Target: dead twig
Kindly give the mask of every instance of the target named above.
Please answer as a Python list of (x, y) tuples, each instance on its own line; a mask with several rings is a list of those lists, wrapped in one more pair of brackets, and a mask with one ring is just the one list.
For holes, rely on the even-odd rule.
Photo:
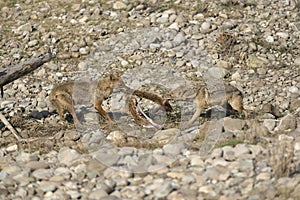
[(49, 52), (45, 54), (40, 56), (18, 64), (14, 66), (11, 66), (7, 67), (2, 70), (0, 70), (0, 81), (1, 95), (3, 99), (3, 86), (33, 71), (44, 64), (45, 63), (49, 61), (54, 57), (49, 49)]
[(20, 140), (20, 138), (17, 131), (15, 129), (9, 122), (4, 115), (0, 112), (0, 119), (4, 124), (12, 133), (16, 138), (18, 140)]

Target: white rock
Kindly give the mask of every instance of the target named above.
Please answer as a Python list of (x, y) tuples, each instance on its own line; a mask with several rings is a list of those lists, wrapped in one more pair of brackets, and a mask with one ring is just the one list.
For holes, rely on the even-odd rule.
[(297, 125), (296, 117), (294, 115), (290, 114), (289, 114), (285, 116), (280, 119), (280, 121), (278, 125), (275, 129), (275, 131), (281, 132), (284, 131), (291, 131), (295, 130), (295, 129)]
[(204, 162), (201, 158), (201, 157), (197, 155), (198, 156), (192, 156), (190, 159), (192, 160), (190, 162), (191, 166), (204, 166)]
[(179, 27), (177, 22), (172, 23), (169, 27), (171, 29), (175, 29), (173, 30), (179, 31)]
[(83, 47), (79, 49), (79, 51), (81, 55), (85, 55), (89, 54), (89, 48), (87, 47)]
[(28, 46), (31, 47), (38, 45), (39, 41), (38, 43), (38, 40), (33, 40), (28, 42)]
[(271, 177), (270, 173), (264, 172), (265, 173), (260, 173), (256, 178), (257, 181), (259, 181), (262, 180), (260, 181), (269, 180)]
[(294, 64), (300, 66), (300, 57), (298, 58), (297, 58), (294, 60)]
[(272, 119), (264, 119), (263, 124), (268, 130), (269, 131), (273, 131), (276, 125), (276, 120)]
[(75, 161), (80, 158), (81, 155), (75, 150), (73, 149), (67, 148), (69, 147), (65, 147), (61, 149), (60, 150), (57, 156), (60, 163), (62, 163), (68, 166), (72, 165), (74, 161)]
[(266, 39), (266, 41), (270, 43), (274, 42), (274, 37), (272, 36), (267, 36)]
[(63, 74), (61, 72), (57, 72), (55, 75), (58, 77), (63, 77)]
[(124, 132), (118, 131), (114, 131), (110, 133), (107, 137), (107, 139), (113, 141), (111, 142), (124, 143), (126, 142), (126, 134)]
[(169, 14), (165, 13), (155, 21), (158, 23), (163, 24), (168, 22), (169, 20)]
[(171, 182), (167, 182), (165, 183), (164, 183), (157, 188), (154, 192), (153, 194), (155, 198), (159, 199), (164, 198), (170, 193), (173, 189)]
[(73, 25), (77, 24), (77, 20), (73, 19), (72, 20), (71, 18), (70, 23)]
[(289, 92), (297, 94), (299, 93), (299, 88), (295, 86), (292, 86), (289, 88)]
[(295, 151), (300, 151), (300, 142), (296, 142), (294, 146)]
[(206, 31), (210, 29), (211, 27), (211, 23), (209, 22), (203, 22), (201, 25), (201, 29), (202, 31)]
[(155, 133), (155, 134), (152, 139), (157, 141), (158, 143), (162, 144), (166, 144), (170, 142), (176, 138), (176, 137), (180, 132), (180, 130), (175, 128), (173, 128), (171, 129), (161, 130)]
[(285, 32), (277, 32), (276, 35), (284, 39), (287, 39), (289, 36), (289, 34)]
[(36, 179), (45, 180), (49, 179), (52, 175), (53, 173), (51, 169), (35, 169), (37, 170), (33, 171), (32, 176), (36, 178)]
[(208, 71), (209, 75), (217, 79), (221, 79), (225, 77), (225, 76), (228, 72), (226, 69), (218, 67), (210, 67)]
[(118, 1), (113, 4), (113, 9), (118, 10), (123, 10), (127, 8), (127, 5), (124, 3), (120, 1)]
[(6, 149), (7, 152), (13, 152), (18, 150), (18, 146), (16, 144), (14, 145), (8, 146)]
[(95, 191), (94, 189), (91, 193), (90, 192), (89, 199), (93, 200), (91, 199), (100, 199), (109, 195), (107, 193), (105, 190), (101, 189), (97, 189)]
[(239, 72), (234, 72), (236, 73), (233, 73), (231, 77), (233, 81), (234, 80), (240, 80), (241, 78), (241, 76)]
[(227, 161), (234, 161), (236, 159), (235, 152), (233, 148), (234, 147), (228, 146), (226, 146), (222, 148), (223, 150), (223, 158)]

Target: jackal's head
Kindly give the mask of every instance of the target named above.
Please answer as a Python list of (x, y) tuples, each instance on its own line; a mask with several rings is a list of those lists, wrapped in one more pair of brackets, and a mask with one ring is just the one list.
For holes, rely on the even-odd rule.
[(109, 82), (110, 82), (112, 87), (115, 88), (123, 89), (127, 88), (121, 77), (121, 75), (117, 73), (113, 73), (109, 75)]

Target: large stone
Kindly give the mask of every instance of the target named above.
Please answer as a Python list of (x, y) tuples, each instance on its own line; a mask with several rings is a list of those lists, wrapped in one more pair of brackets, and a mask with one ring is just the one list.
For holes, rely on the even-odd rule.
[(243, 129), (246, 124), (245, 120), (239, 119), (234, 119), (229, 117), (225, 117), (227, 118), (224, 118), (224, 128), (225, 132), (230, 132), (239, 131)]
[(26, 162), (25, 167), (27, 167), (34, 170), (37, 169), (45, 169), (49, 168), (49, 164), (47, 162), (43, 161), (31, 161), (27, 163)]
[(218, 180), (220, 175), (220, 171), (213, 167), (209, 168), (205, 171), (204, 176), (205, 177), (208, 179)]
[(212, 67), (208, 69), (208, 75), (209, 75), (214, 78), (219, 79), (223, 79), (226, 75), (228, 72), (225, 68), (217, 67)]
[(272, 132), (270, 131), (273, 131), (276, 125), (276, 120), (274, 119), (264, 119), (263, 124), (268, 130), (268, 131)]
[(223, 60), (218, 60), (216, 64), (217, 67), (226, 68), (227, 69), (231, 67), (233, 65), (231, 63)]
[(128, 6), (124, 3), (120, 1), (118, 1), (113, 4), (113, 9), (118, 10), (125, 10), (127, 7)]
[(156, 199), (159, 199), (167, 197), (167, 196), (173, 189), (172, 183), (170, 182), (165, 182), (156, 189), (153, 194)]
[(300, 57), (299, 57), (295, 59), (294, 62), (295, 65), (300, 66)]
[(204, 162), (202, 158), (201, 159), (200, 155), (193, 155), (195, 156), (191, 156), (190, 159), (190, 165), (193, 166), (202, 166), (203, 167), (204, 166)]
[(120, 144), (124, 144), (126, 141), (126, 133), (125, 133), (121, 131), (114, 131), (110, 133), (107, 137), (107, 139), (112, 141), (114, 143)]
[(171, 155), (178, 155), (180, 154), (182, 150), (186, 148), (186, 145), (183, 143), (177, 143), (175, 144), (166, 144), (163, 148), (165, 154), (168, 155), (168, 154)]
[(229, 146), (226, 146), (222, 148), (223, 152), (223, 158), (227, 161), (234, 161), (236, 158), (235, 153), (233, 147)]
[(38, 169), (34, 171), (33, 170), (32, 176), (37, 179), (40, 180), (47, 180), (52, 176), (53, 172), (51, 169)]
[(254, 168), (253, 160), (252, 159), (250, 160), (242, 160), (244, 159), (238, 161), (238, 170), (242, 172), (249, 172), (253, 170)]
[(251, 68), (258, 68), (265, 67), (267, 65), (268, 61), (269, 60), (263, 59), (265, 58), (258, 57), (254, 55), (249, 55), (249, 56), (246, 61), (247, 65)]
[(66, 165), (67, 166), (71, 166), (74, 162), (74, 161), (78, 160), (81, 156), (76, 150), (71, 149), (67, 147), (65, 147), (61, 149), (58, 154), (58, 158), (59, 162)]
[(235, 155), (237, 157), (241, 157), (239, 156), (250, 154), (250, 150), (247, 145), (248, 144), (237, 144), (234, 149)]
[(290, 114), (287, 115), (281, 118), (279, 123), (277, 127), (274, 130), (277, 132), (284, 132), (288, 131), (289, 132), (295, 130), (297, 125), (296, 117), (294, 115)]
[(92, 191), (89, 196), (89, 199), (93, 200), (94, 198), (95, 200), (100, 199), (109, 195), (107, 193), (105, 190), (101, 189), (97, 189), (93, 191)]
[(26, 163), (32, 161), (36, 161), (38, 160), (38, 156), (37, 154), (33, 154), (25, 152), (20, 152), (18, 156), (16, 157), (16, 161), (18, 162), (22, 162)]
[(171, 129), (161, 130), (155, 133), (155, 134), (152, 139), (153, 140), (157, 141), (160, 144), (166, 144), (172, 141), (174, 141), (179, 134), (181, 130), (174, 128)]

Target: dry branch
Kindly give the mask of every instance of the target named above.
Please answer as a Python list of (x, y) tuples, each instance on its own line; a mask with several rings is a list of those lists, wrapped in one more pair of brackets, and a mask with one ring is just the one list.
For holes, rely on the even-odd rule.
[(2, 99), (3, 97), (3, 86), (27, 74), (33, 71), (44, 64), (45, 63), (51, 60), (53, 57), (52, 53), (49, 50), (49, 52), (45, 54), (35, 58), (33, 58), (29, 60), (22, 63), (18, 64), (14, 66), (10, 66), (0, 70), (0, 83), (1, 93)]
[(18, 133), (14, 128), (5, 117), (0, 111), (0, 119), (4, 124), (12, 133), (16, 138), (18, 141), (20, 138), (19, 136)]

